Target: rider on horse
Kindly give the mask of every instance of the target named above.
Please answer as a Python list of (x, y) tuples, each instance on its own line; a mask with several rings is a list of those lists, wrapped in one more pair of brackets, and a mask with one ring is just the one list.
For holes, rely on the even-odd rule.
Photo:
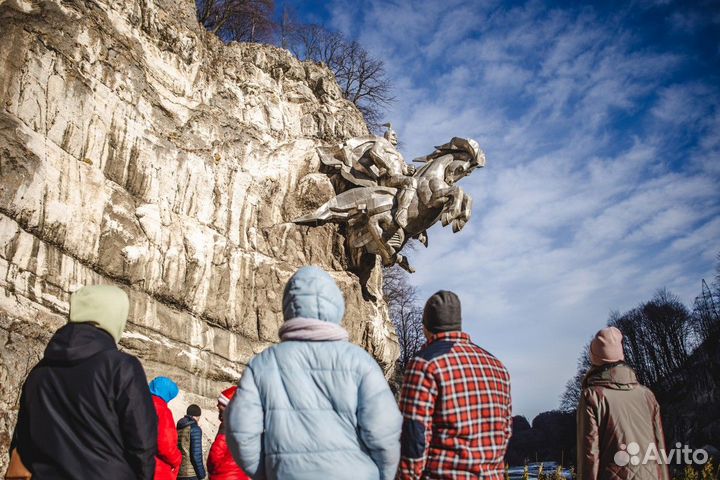
[[(408, 217), (408, 209), (417, 188), (417, 180), (412, 176), (415, 171), (415, 167), (406, 163), (396, 147), (398, 143), (397, 135), (389, 122), (383, 137), (386, 142), (378, 141), (374, 143), (368, 154), (380, 171), (378, 182), (380, 185), (399, 189), (397, 197), (398, 206), (395, 217), (396, 223), (403, 228), (407, 227)], [(390, 149), (386, 145), (390, 143)]]
[(397, 136), (389, 123), (384, 125), (387, 129), (383, 138), (371, 135), (351, 138), (346, 141), (335, 151), (321, 153), (322, 163), (337, 168), (345, 179), (356, 186), (363, 187), (380, 186), (398, 189), (397, 198), (397, 209), (393, 219), (399, 227), (406, 228), (408, 221), (408, 210), (417, 189), (417, 180), (413, 177), (415, 167), (406, 163), (403, 157), (397, 149)]

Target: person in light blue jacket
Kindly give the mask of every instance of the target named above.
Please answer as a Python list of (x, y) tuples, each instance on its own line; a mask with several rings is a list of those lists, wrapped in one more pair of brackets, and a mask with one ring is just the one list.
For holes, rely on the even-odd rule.
[(236, 394), (228, 407), (226, 424), (228, 445), (234, 458), (247, 474), (254, 479), (313, 480), (323, 479), (384, 480), (394, 479), (400, 455), (400, 437), (402, 418), (382, 371), (374, 359), (363, 349), (348, 342), (348, 333), (339, 325), (344, 315), (344, 300), (341, 292), (330, 276), (319, 267), (302, 267), (287, 282), (283, 297), (284, 324), (280, 331), (281, 341), (253, 358), (245, 370)]

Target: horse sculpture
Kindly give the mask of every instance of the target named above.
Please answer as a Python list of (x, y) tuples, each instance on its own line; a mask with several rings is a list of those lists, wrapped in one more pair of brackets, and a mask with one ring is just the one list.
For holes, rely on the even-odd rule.
[[(397, 143), (391, 128), (383, 138), (371, 136), (352, 138), (335, 149), (319, 149), (322, 163), (339, 173), (349, 184), (349, 188), (340, 193), (313, 212), (294, 220), (297, 224), (318, 225), (328, 222), (346, 224), (349, 247), (354, 249), (354, 259), (357, 263), (364, 252), (379, 255), (384, 266), (397, 264), (409, 272), (414, 272), (407, 259), (400, 252), (410, 238), (417, 239), (427, 247), (427, 229), (439, 220), (446, 226), (451, 224), (454, 232), (461, 230), (471, 217), (472, 198), (455, 184), (476, 169), (485, 165), (485, 156), (475, 140), (456, 137), (446, 144), (436, 147), (433, 153), (413, 160), (424, 165), (416, 170), (405, 162), (395, 147)], [(404, 174), (408, 179), (399, 178)]]

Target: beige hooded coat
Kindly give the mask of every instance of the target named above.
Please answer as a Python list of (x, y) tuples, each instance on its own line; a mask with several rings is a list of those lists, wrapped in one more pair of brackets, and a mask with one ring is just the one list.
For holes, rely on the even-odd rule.
[[(638, 383), (635, 372), (623, 362), (599, 367), (592, 367), (585, 378), (577, 412), (578, 436), (578, 480), (669, 480), (668, 468), (659, 461), (653, 460), (642, 463), (652, 443), (661, 454), (665, 446), (659, 407), (652, 392)], [(640, 447), (637, 452), (633, 443)]]

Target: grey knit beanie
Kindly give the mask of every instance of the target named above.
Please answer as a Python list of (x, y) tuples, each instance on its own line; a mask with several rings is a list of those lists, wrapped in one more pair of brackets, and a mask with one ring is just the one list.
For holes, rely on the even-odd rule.
[(430, 332), (435, 333), (454, 331), (460, 331), (462, 326), (461, 309), (460, 301), (457, 295), (450, 291), (441, 290), (437, 292), (428, 299), (425, 305), (423, 313), (423, 324)]

